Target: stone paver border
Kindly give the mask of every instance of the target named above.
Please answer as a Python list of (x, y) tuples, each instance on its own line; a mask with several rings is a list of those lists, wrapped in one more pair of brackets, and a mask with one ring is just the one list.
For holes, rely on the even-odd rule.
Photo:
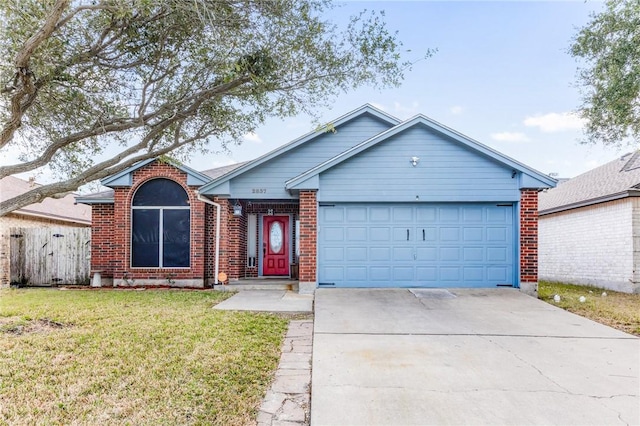
[(258, 426), (290, 426), (309, 425), (310, 421), (311, 361), (312, 354), (313, 320), (296, 320), (290, 322), (288, 330), (282, 346), (282, 353), (273, 384), (267, 393), (260, 408), (257, 419)]

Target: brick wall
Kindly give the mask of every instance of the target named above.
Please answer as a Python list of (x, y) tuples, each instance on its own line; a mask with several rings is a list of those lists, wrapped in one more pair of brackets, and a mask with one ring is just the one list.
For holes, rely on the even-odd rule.
[(102, 277), (112, 279), (114, 275), (114, 267), (113, 262), (115, 257), (113, 252), (114, 224), (113, 218), (114, 208), (114, 204), (97, 204), (92, 206), (92, 212), (91, 247), (92, 254), (91, 259), (91, 270), (96, 271), (101, 271)]
[(520, 283), (537, 283), (538, 279), (538, 189), (525, 189), (521, 191), (520, 214)]
[(304, 283), (317, 283), (316, 273), (317, 267), (317, 213), (318, 205), (315, 191), (300, 191), (300, 238), (299, 282)]
[(33, 217), (14, 213), (10, 213), (0, 218), (0, 288), (9, 286), (10, 282), (10, 228), (18, 227), (27, 228), (52, 227), (89, 227), (83, 225), (75, 224), (64, 221), (42, 218)]
[(631, 291), (639, 287), (634, 283), (634, 249), (633, 224), (634, 218), (640, 223), (640, 211), (633, 207), (638, 201), (628, 198), (552, 214), (540, 216), (539, 220), (540, 256), (540, 276), (541, 280), (561, 281), (579, 284), (593, 285), (618, 290)]
[[(129, 280), (129, 285), (167, 285), (198, 286), (203, 286), (205, 282), (205, 265), (207, 253), (205, 249), (206, 233), (208, 228), (205, 213), (205, 203), (198, 201), (194, 192), (196, 188), (187, 186), (187, 177), (185, 173), (170, 165), (158, 162), (153, 162), (133, 172), (132, 187), (114, 187), (114, 202), (111, 213), (105, 205), (92, 205), (92, 216), (101, 223), (93, 232), (92, 245), (92, 269), (103, 270), (103, 277), (113, 277), (115, 285), (125, 284), (124, 279)], [(148, 181), (160, 177), (170, 179), (180, 184), (188, 194), (190, 203), (191, 247), (189, 268), (132, 268), (130, 264), (131, 248), (131, 202), (137, 188)], [(111, 215), (111, 221), (107, 218)]]

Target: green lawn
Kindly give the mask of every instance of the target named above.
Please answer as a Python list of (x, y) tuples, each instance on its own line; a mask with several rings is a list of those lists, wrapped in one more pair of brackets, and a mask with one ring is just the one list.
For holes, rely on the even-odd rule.
[(288, 323), (287, 319), (270, 314), (238, 313), (211, 310), (212, 306), (226, 298), (230, 294), (207, 291), (102, 291), (38, 289), (0, 291), (0, 424), (98, 424), (102, 425), (143, 424), (202, 424), (243, 425), (252, 423), (278, 363), (281, 343)]
[[(640, 336), (640, 294), (631, 294), (616, 292), (599, 288), (552, 282), (540, 282), (538, 292), (540, 299), (569, 311), (631, 334)], [(560, 297), (560, 302), (555, 302), (554, 297), (557, 293)], [(585, 298), (585, 302), (580, 302), (581, 295)], [(606, 296), (601, 295), (605, 292)]]

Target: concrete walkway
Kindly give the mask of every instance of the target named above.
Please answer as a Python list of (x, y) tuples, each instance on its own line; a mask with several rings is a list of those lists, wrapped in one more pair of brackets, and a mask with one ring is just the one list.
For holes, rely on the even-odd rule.
[(310, 418), (310, 392), (313, 321), (309, 320), (291, 321), (282, 348), (282, 353), (276, 374), (275, 380), (265, 397), (260, 409), (257, 419), (258, 426), (285, 426), (308, 425)]
[(312, 378), (312, 426), (331, 425), (518, 424), (608, 425), (640, 424), (640, 339), (569, 313), (511, 289), (481, 290), (433, 290), (317, 289), (316, 294)]
[(298, 294), (297, 292), (285, 290), (248, 290), (246, 291), (240, 291), (228, 299), (216, 305), (214, 309), (224, 310), (247, 311), (270, 312), (303, 313), (309, 313), (313, 311), (313, 302), (314, 298), (313, 294)]

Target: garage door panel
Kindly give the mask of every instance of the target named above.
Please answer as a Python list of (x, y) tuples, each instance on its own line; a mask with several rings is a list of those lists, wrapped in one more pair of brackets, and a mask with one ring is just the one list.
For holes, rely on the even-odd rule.
[(393, 278), (395, 282), (411, 283), (415, 281), (414, 272), (414, 266), (394, 266), (393, 269)]
[(437, 207), (425, 207), (421, 206), (416, 208), (416, 214), (418, 223), (424, 223), (422, 224), (432, 223), (436, 222), (437, 218)]
[(395, 261), (414, 261), (414, 248), (410, 246), (405, 247), (393, 247), (392, 250), (393, 255), (392, 260)]
[(501, 266), (488, 266), (487, 269), (487, 278), (493, 281), (497, 281), (500, 285), (501, 282), (506, 284), (510, 283), (509, 276), (509, 271), (507, 267)]
[(344, 203), (331, 206), (321, 206), (319, 217), (319, 249), (318, 270), (320, 283), (349, 287), (494, 287), (499, 284), (512, 284), (515, 276), (514, 215), (513, 205), (501, 206), (486, 203), (468, 204), (373, 204), (369, 205)]
[(433, 266), (416, 266), (416, 278), (417, 282), (422, 284), (427, 283), (437, 283), (438, 272), (437, 267)]
[(456, 242), (460, 240), (460, 229), (456, 227), (444, 227), (440, 228), (440, 241), (443, 242)]
[(340, 247), (327, 247), (322, 250), (323, 256), (323, 258), (330, 262), (337, 261), (343, 261), (344, 259), (344, 248)]
[(367, 241), (367, 228), (363, 227), (348, 227), (346, 230), (346, 240), (349, 242), (359, 241), (362, 242)]
[(370, 256), (370, 260), (377, 262), (388, 262), (392, 260), (391, 253), (391, 247), (371, 247), (369, 250)]
[(402, 222), (409, 223), (413, 223), (414, 219), (414, 208), (409, 206), (397, 207), (393, 207), (393, 220), (395, 223)]
[(476, 267), (470, 266), (472, 267), (463, 267), (463, 277), (464, 281), (468, 281), (481, 282), (484, 280), (485, 274), (484, 268), (481, 266), (474, 266)]
[(507, 242), (508, 231), (506, 227), (491, 227), (486, 230), (487, 237), (487, 241)]
[(453, 261), (457, 262), (461, 260), (460, 250), (462, 250), (458, 247), (441, 247), (440, 250), (439, 260), (445, 262), (449, 262)]
[(437, 241), (438, 231), (438, 229), (434, 227), (425, 227), (420, 230), (423, 235), (422, 234), (423, 240), (423, 241), (432, 242)]
[(463, 241), (468, 242), (476, 242), (484, 240), (484, 228), (480, 227), (476, 227), (472, 228), (467, 227), (463, 229)]
[(361, 262), (365, 262), (368, 260), (367, 255), (367, 247), (346, 247), (345, 251), (346, 255), (345, 259), (347, 263)]
[(485, 251), (483, 247), (463, 247), (463, 262), (480, 262), (484, 261), (484, 253)]
[(483, 220), (483, 207), (462, 207), (462, 222), (466, 224), (467, 223), (481, 223)]
[(454, 222), (458, 223), (460, 219), (459, 217), (460, 209), (459, 207), (444, 207), (439, 209), (439, 221), (445, 223), (450, 222)]
[(420, 262), (433, 262), (437, 261), (437, 255), (438, 251), (436, 247), (416, 247), (416, 260)]
[(447, 267), (443, 266), (439, 268), (439, 277), (441, 281), (448, 282), (446, 281), (453, 282), (457, 282), (461, 281), (460, 270), (462, 268), (456, 267)]
[(392, 233), (393, 231), (393, 241), (396, 242), (403, 242), (410, 241), (412, 238), (412, 233), (414, 238), (415, 237), (415, 233), (410, 231), (413, 231), (407, 226), (403, 226), (405, 227), (394, 227)]
[(345, 277), (347, 281), (367, 281), (367, 268), (363, 266), (358, 266), (354, 267), (346, 267), (346, 277)]
[(369, 235), (370, 235), (369, 241), (378, 242), (382, 241), (385, 242), (389, 242), (391, 235), (391, 229), (388, 227), (371, 227)]
[(344, 241), (345, 237), (345, 232), (344, 228), (328, 227), (324, 230), (325, 234), (325, 241), (329, 242), (340, 241)]
[(391, 267), (387, 266), (375, 266), (370, 268), (370, 281), (379, 281), (390, 282), (392, 274), (391, 273)]
[(356, 223), (360, 222), (362, 223), (367, 222), (368, 211), (368, 207), (355, 207), (351, 206), (346, 208), (346, 219), (348, 223)]
[(506, 262), (508, 259), (508, 251), (507, 247), (489, 247), (486, 249), (487, 257), (487, 261), (492, 262)]
[(503, 223), (507, 224), (512, 222), (512, 218), (511, 211), (506, 208), (499, 208), (487, 210), (487, 223)]
[(324, 278), (332, 282), (340, 282), (344, 281), (344, 267), (322, 267), (322, 274), (326, 277)]
[(391, 220), (391, 207), (370, 207), (370, 218), (372, 222), (378, 222), (389, 223)]
[(340, 224), (344, 223), (344, 209), (321, 209), (321, 213), (320, 217), (322, 222), (326, 224), (336, 223), (340, 223)]

